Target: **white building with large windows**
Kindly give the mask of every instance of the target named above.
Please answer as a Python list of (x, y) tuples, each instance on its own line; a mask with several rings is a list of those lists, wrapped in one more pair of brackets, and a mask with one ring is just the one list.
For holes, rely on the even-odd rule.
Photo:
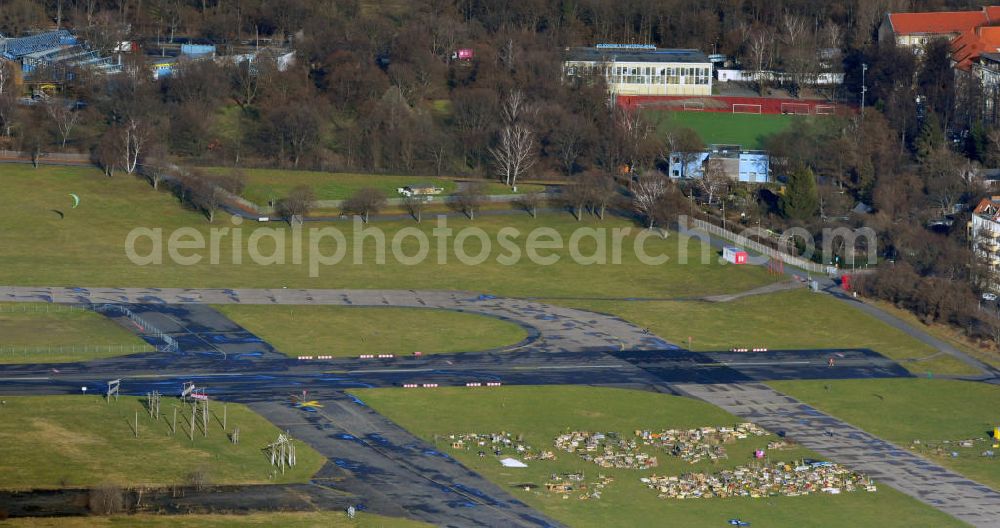
[(611, 92), (618, 95), (681, 95), (712, 96), (712, 64), (704, 53), (691, 49), (659, 49), (654, 46), (639, 45), (599, 44), (593, 47), (567, 49), (564, 64), (564, 74), (568, 77), (588, 76), (598, 74), (604, 76)]
[[(973, 251), (994, 270), (1000, 270), (1000, 196), (994, 196), (989, 198), (983, 198), (974, 210), (968, 225), (969, 233)], [(993, 285), (994, 289), (1000, 285)]]

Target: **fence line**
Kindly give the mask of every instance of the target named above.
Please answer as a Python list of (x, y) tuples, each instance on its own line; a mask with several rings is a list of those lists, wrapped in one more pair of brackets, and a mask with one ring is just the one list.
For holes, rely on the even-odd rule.
[(791, 255), (787, 253), (764, 245), (748, 238), (726, 230), (705, 221), (697, 219), (690, 219), (693, 227), (728, 240), (738, 245), (762, 254), (774, 259), (780, 260), (785, 263), (805, 270), (810, 272), (826, 274), (831, 276), (836, 274), (836, 268), (819, 264)]
[(20, 356), (25, 357), (34, 355), (93, 354), (118, 355), (133, 354), (156, 351), (155, 347), (146, 343), (134, 344), (83, 345), (53, 346), (0, 345), (0, 358)]
[(87, 311), (88, 307), (77, 305), (45, 303), (14, 303), (6, 304), (0, 303), (0, 313), (55, 313), (64, 312)]
[(157, 350), (168, 352), (179, 352), (179, 344), (174, 338), (158, 329), (158, 328), (136, 314), (126, 306), (114, 304), (94, 305), (94, 310), (103, 313), (114, 310), (126, 316), (143, 330), (144, 334), (156, 338), (165, 344), (156, 347)]

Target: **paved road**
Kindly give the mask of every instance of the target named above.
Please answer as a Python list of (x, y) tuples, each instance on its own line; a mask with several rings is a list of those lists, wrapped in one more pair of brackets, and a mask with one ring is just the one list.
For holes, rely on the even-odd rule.
[(837, 285), (829, 284), (826, 289), (838, 299), (849, 304), (871, 316), (942, 352), (955, 358), (969, 366), (982, 372), (983, 378), (995, 378), (1000, 377), (1000, 370), (966, 354), (949, 344), (932, 336), (923, 330), (916, 328), (902, 320), (870, 304), (858, 301), (845, 294)]
[(440, 526), (500, 526), (537, 527), (558, 526), (555, 522), (539, 514), (498, 487), (370, 409), (359, 400), (337, 392), (310, 393), (309, 397), (325, 405), (316, 413), (304, 413), (271, 399), (246, 402), (249, 406), (279, 427), (288, 430), (296, 438), (313, 446), (330, 461), (312, 481), (328, 479), (332, 486), (364, 498), (362, 507), (385, 514), (410, 517)]
[[(524, 300), (489, 297), (467, 292), (299, 290), (0, 288), (0, 301), (33, 301), (75, 303), (127, 303), (151, 326), (177, 339), (181, 350), (57, 366), (60, 373), (51, 373), (51, 365), (0, 365), (0, 392), (44, 393), (77, 391), (81, 381), (126, 377), (125, 391), (141, 393), (154, 386), (167, 393), (185, 379), (196, 379), (218, 397), (243, 400), (276, 423), (291, 430), (334, 461), (316, 479), (368, 498), (373, 510), (456, 526), (538, 526), (552, 523), (454, 461), (427, 451), (431, 447), (340, 392), (358, 386), (396, 386), (409, 382), (463, 385), (467, 381), (501, 380), (506, 384), (583, 384), (619, 386), (686, 394), (703, 399), (774, 430), (783, 430), (798, 441), (963, 520), (985, 526), (1000, 513), (997, 493), (758, 384), (761, 380), (839, 377), (892, 377), (909, 375), (899, 365), (867, 350), (777, 351), (748, 355), (728, 352), (696, 353), (683, 350), (619, 318)], [(529, 328), (530, 338), (512, 350), (367, 361), (355, 360), (291, 361), (252, 334), (204, 305), (232, 303), (367, 306), (399, 306), (467, 311), (501, 318)], [(281, 402), (288, 393), (308, 386), (328, 406), (322, 414), (306, 417)], [(152, 342), (161, 338), (125, 319), (117, 318)], [(824, 367), (826, 358), (836, 353), (838, 368)]]
[(470, 292), (455, 292), (399, 290), (313, 290), (291, 289), (196, 289), (0, 287), (0, 301), (45, 302), (92, 304), (109, 303), (144, 304), (271, 304), (410, 307), (444, 309), (483, 314), (514, 322), (535, 330), (544, 336), (544, 348), (549, 351), (577, 352), (587, 350), (626, 349), (638, 350), (672, 348), (671, 344), (618, 317), (549, 305), (534, 301), (486, 296)]
[(856, 470), (862, 471), (875, 478), (877, 482), (897, 489), (974, 526), (997, 526), (1000, 513), (1000, 493), (944, 468), (776, 391), (765, 385), (753, 383), (736, 385), (686, 384), (674, 386), (681, 392), (703, 400), (773, 431), (783, 431), (802, 445)]

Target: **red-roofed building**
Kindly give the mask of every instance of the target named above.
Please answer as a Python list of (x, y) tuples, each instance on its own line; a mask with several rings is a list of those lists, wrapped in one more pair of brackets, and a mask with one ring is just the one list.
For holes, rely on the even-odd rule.
[(964, 71), (970, 71), (974, 63), (978, 61), (982, 53), (995, 53), (1000, 52), (1000, 26), (983, 26), (964, 32), (951, 41), (952, 60), (955, 68)]
[(927, 12), (917, 13), (889, 13), (879, 30), (879, 42), (894, 41), (898, 46), (920, 49), (930, 40), (936, 38), (953, 39), (964, 33), (983, 26), (1000, 25), (1000, 6), (989, 6), (976, 11)]
[(1000, 196), (994, 196), (989, 198), (983, 198), (973, 211), (971, 220), (968, 224), (969, 237), (972, 242), (974, 252), (983, 259), (987, 260), (994, 269), (1000, 268)]

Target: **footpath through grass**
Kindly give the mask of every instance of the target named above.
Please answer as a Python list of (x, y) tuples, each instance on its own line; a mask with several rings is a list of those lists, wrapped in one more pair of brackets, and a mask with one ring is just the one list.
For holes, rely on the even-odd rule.
[(81, 361), (153, 350), (150, 346), (139, 338), (100, 314), (76, 307), (36, 303), (0, 303), (0, 363), (28, 363)]
[[(413, 184), (430, 183), (443, 189), (442, 195), (450, 194), (458, 190), (458, 184), (455, 180), (442, 177), (341, 173), (272, 169), (242, 169), (248, 180), (244, 195), (247, 199), (261, 206), (266, 206), (269, 202), (283, 198), (293, 188), (299, 186), (310, 186), (318, 200), (344, 200), (360, 189), (367, 187), (378, 189), (390, 198), (400, 198), (397, 189)], [(513, 191), (502, 183), (494, 181), (485, 181), (487, 194), (510, 195)], [(541, 185), (519, 186), (519, 192), (542, 190)], [(203, 169), (209, 172), (224, 172), (232, 169), (214, 167)]]
[(481, 315), (439, 310), (412, 308), (368, 307), (222, 305), (214, 308), (290, 356), (307, 355), (332, 355), (338, 357), (349, 357), (367, 353), (409, 355), (419, 351), (425, 354), (486, 350), (516, 344), (527, 337), (527, 332), (516, 324)]
[[(108, 482), (123, 485), (165, 485), (186, 483), (194, 472), (200, 472), (210, 484), (273, 483), (305, 482), (323, 465), (324, 458), (308, 446), (296, 441), (298, 465), (282, 474), (272, 475), (274, 470), (262, 448), (275, 440), (280, 432), (274, 425), (242, 405), (227, 404), (226, 415), (227, 432), (222, 429), (223, 403), (209, 403), (210, 417), (207, 436), (203, 435), (201, 424), (197, 423), (193, 442), (188, 435), (191, 407), (166, 396), (161, 401), (161, 418), (154, 422), (138, 398), (126, 397), (107, 403), (99, 396), (56, 396), (34, 397), (7, 396), (0, 412), (0, 488), (16, 489), (86, 487)], [(178, 406), (177, 436), (170, 435), (174, 403)], [(239, 443), (234, 445), (226, 435), (236, 427), (240, 429)], [(136, 410), (139, 414), (139, 437), (133, 434)]]
[(307, 528), (418, 528), (432, 526), (427, 524), (400, 518), (387, 517), (360, 512), (354, 520), (348, 520), (344, 512), (312, 512), (302, 513), (293, 513), (265, 513), (242, 515), (150, 515), (146, 514), (136, 515), (103, 517), (35, 518), (18, 518), (0, 522), (0, 527), (23, 528), (232, 528), (255, 527)]
[(748, 149), (764, 149), (766, 137), (786, 130), (798, 119), (811, 119), (805, 116), (740, 114), (711, 112), (648, 110), (647, 112), (661, 133), (671, 128), (686, 127), (696, 130), (706, 144), (736, 144)]
[[(93, 168), (4, 166), (0, 195), (17, 197), (0, 210), (0, 244), (4, 249), (0, 283), (16, 285), (119, 286), (144, 287), (380, 288), (465, 290), (515, 296), (671, 297), (739, 292), (769, 282), (767, 272), (755, 267), (721, 266), (713, 256), (708, 264), (697, 263), (701, 245), (697, 238), (681, 243), (676, 235), (664, 240), (650, 236), (643, 246), (649, 255), (667, 254), (672, 260), (662, 265), (643, 265), (632, 248), (641, 229), (621, 219), (575, 221), (569, 214), (544, 215), (534, 219), (525, 214), (481, 217), (472, 222), (451, 217), (446, 224), (452, 231), (439, 255), (436, 220), (428, 218), (420, 225), (408, 221), (372, 223), (369, 227), (383, 232), (386, 251), (385, 264), (376, 264), (377, 235), (373, 231), (356, 252), (352, 222), (307, 223), (302, 242), (302, 263), (295, 263), (294, 236), (285, 224), (241, 223), (242, 250), (235, 253), (242, 262), (237, 264), (232, 251), (233, 225), (228, 216), (220, 214), (211, 226), (202, 215), (182, 209), (168, 192), (154, 192), (147, 184), (124, 174), (109, 179)], [(569, 241), (576, 228), (592, 228), (607, 248), (608, 262), (613, 262), (612, 228), (632, 229), (622, 240), (621, 264), (580, 265), (570, 259)], [(344, 233), (346, 255), (337, 265), (317, 266), (318, 277), (310, 277), (310, 229), (332, 226)], [(401, 229), (417, 227), (428, 239), (428, 256), (415, 265), (407, 265), (394, 258), (391, 241)], [(463, 227), (479, 227), (490, 242), (485, 264), (468, 266), (457, 259), (454, 243)], [(532, 263), (525, 248), (529, 232), (540, 227), (552, 228), (563, 241), (563, 249), (539, 249), (539, 256), (556, 255), (560, 260), (551, 266)], [(161, 229), (162, 251), (154, 252), (155, 244), (148, 236), (138, 239), (134, 249), (139, 256), (162, 255), (162, 264), (135, 265), (125, 253), (126, 238), (134, 228)], [(183, 239), (189, 241), (195, 232), (204, 239), (206, 249), (177, 251), (183, 257), (202, 257), (193, 265), (179, 265), (168, 253), (170, 236), (181, 227), (189, 228)], [(521, 256), (511, 266), (498, 261), (499, 256), (513, 254), (500, 246), (497, 235), (502, 228), (517, 230), (517, 238), (512, 239)], [(211, 262), (210, 228), (229, 229), (221, 234), (217, 265)], [(463, 241), (464, 254), (475, 257), (483, 247), (475, 231)], [(414, 235), (400, 240), (400, 248), (406, 256), (419, 255), (420, 247)], [(591, 255), (598, 245), (591, 237), (581, 237), (578, 246), (581, 255)], [(319, 246), (323, 255), (334, 255), (339, 243), (328, 237)], [(678, 264), (679, 247), (687, 249), (695, 263)], [(71, 209), (70, 191), (82, 197), (79, 208)], [(251, 235), (258, 250), (256, 261), (250, 257)], [(65, 219), (50, 211), (61, 207)]]
[(1000, 351), (997, 344), (988, 339), (982, 338), (976, 340), (964, 334), (963, 329), (936, 322), (928, 325), (924, 322), (914, 313), (884, 301), (867, 298), (863, 301), (891, 314), (912, 326), (920, 329), (934, 337), (949, 344), (959, 350), (996, 368), (1000, 368)]
[(809, 349), (868, 348), (900, 362), (906, 368), (916, 374), (976, 374), (975, 370), (950, 356), (936, 354), (937, 350), (874, 318), (829, 296), (801, 289), (763, 295), (751, 296), (724, 303), (696, 301), (613, 302), (607, 301), (553, 301), (574, 307), (613, 314), (649, 329), (661, 337), (685, 347), (690, 336), (691, 349), (698, 351), (716, 351), (734, 348)]
[[(675, 474), (688, 471), (715, 470), (747, 463), (752, 449), (766, 445), (773, 437), (758, 437), (726, 445), (729, 459), (692, 465), (660, 454), (660, 467), (649, 471), (602, 468), (568, 453), (556, 451), (556, 461), (528, 461), (528, 468), (503, 468), (493, 456), (479, 457), (475, 450), (452, 450), (447, 435), (454, 433), (490, 433), (504, 431), (524, 437), (524, 441), (536, 449), (553, 449), (554, 437), (569, 430), (612, 431), (630, 435), (637, 429), (688, 428), (737, 424), (742, 420), (701, 401), (653, 393), (589, 387), (505, 387), (483, 390), (447, 388), (415, 392), (402, 389), (356, 390), (355, 394), (372, 407), (512, 493), (517, 498), (564, 523), (573, 527), (646, 526), (723, 527), (732, 517), (767, 527), (827, 527), (840, 525), (894, 527), (929, 526), (961, 526), (957, 521), (883, 485), (877, 493), (862, 492), (794, 497), (668, 500), (657, 498), (657, 493), (638, 481), (641, 476)], [(583, 471), (588, 481), (601, 474), (615, 478), (598, 500), (563, 499), (560, 494), (547, 491), (544, 486), (551, 474)], [(769, 452), (769, 457), (780, 460), (814, 455), (803, 449)], [(525, 484), (540, 486), (525, 491)]]
[[(787, 381), (769, 383), (775, 388), (906, 449), (910, 449), (945, 466), (1000, 491), (1000, 449), (993, 449), (997, 456), (981, 457), (982, 452), (992, 449), (992, 442), (985, 439), (1000, 422), (998, 407), (1000, 400), (1000, 386), (974, 382), (916, 379), (874, 379), (868, 380), (805, 381)], [(962, 447), (957, 441), (976, 439), (970, 447)]]

